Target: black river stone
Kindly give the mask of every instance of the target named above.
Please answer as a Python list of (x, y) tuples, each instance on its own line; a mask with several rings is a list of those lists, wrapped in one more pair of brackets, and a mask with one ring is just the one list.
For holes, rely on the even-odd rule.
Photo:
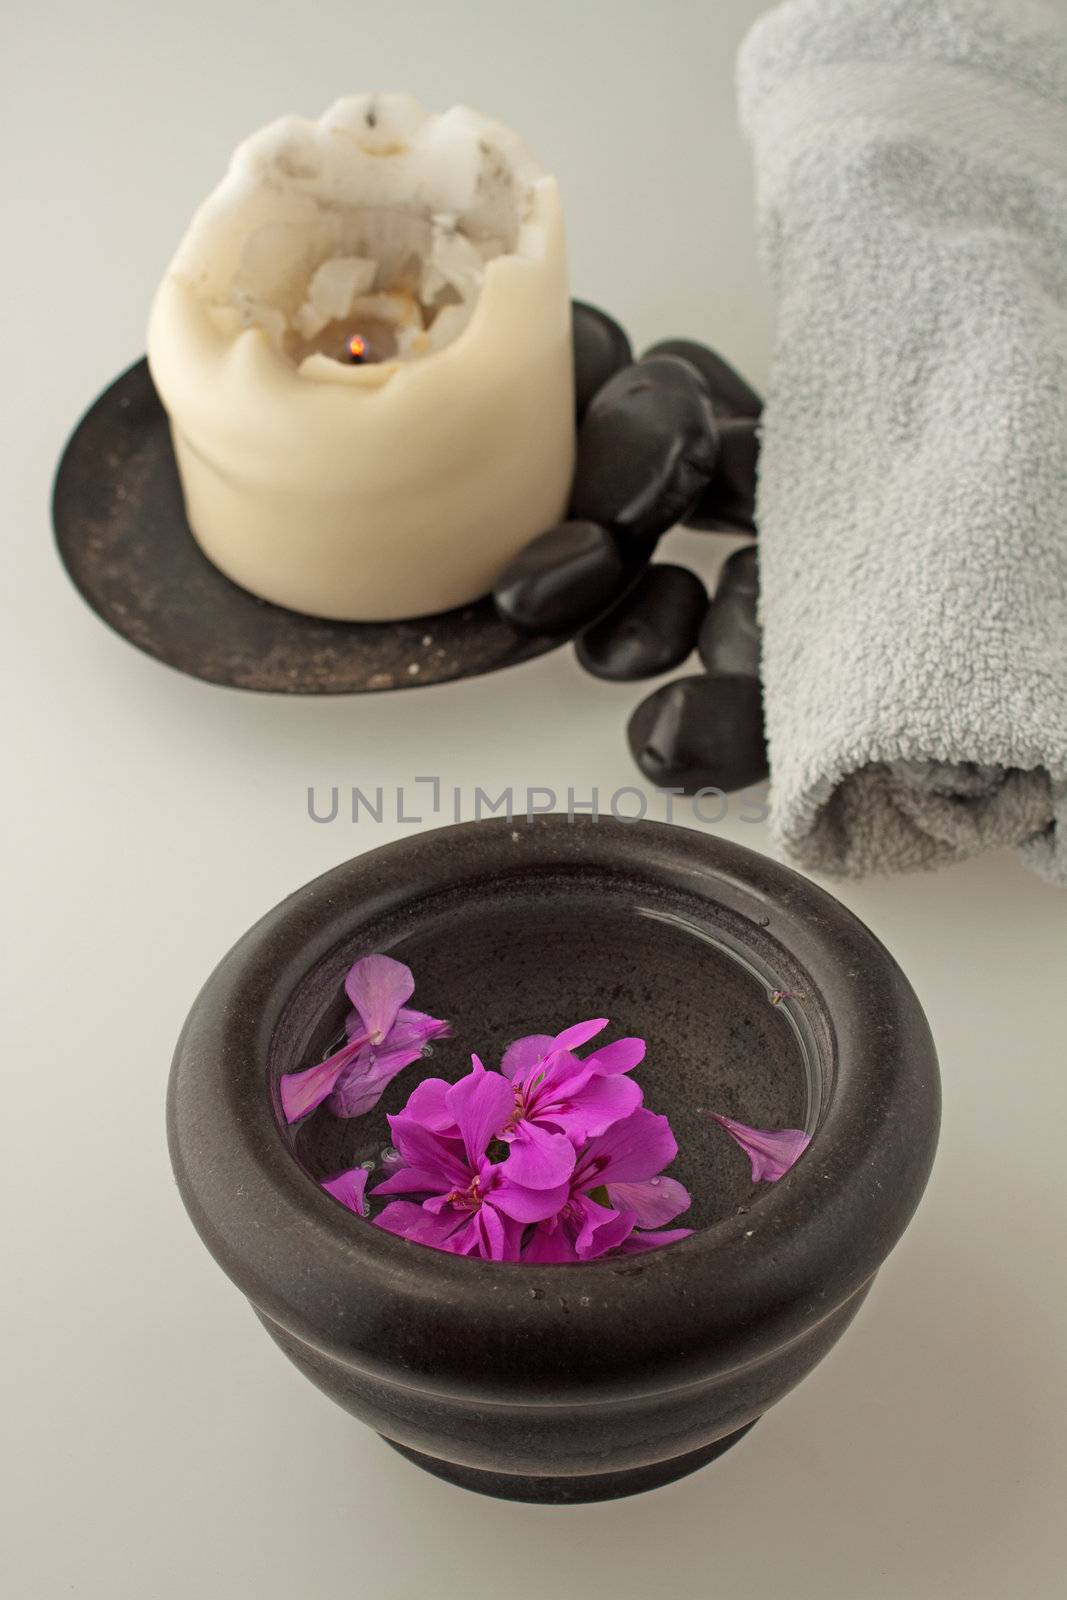
[(715, 417), (699, 377), (674, 358), (667, 361), (646, 361), (623, 368), (597, 393), (579, 429), (571, 515), (614, 528), (624, 539), (655, 537), (686, 518), (707, 488), (715, 468), (718, 446)]
[(690, 570), (671, 564), (653, 564), (616, 605), (577, 639), (576, 652), (579, 663), (594, 676), (614, 681), (634, 681), (659, 675), (679, 665), (693, 650), (702, 619), (707, 609), (707, 593), (701, 580)]
[(746, 381), (718, 354), (703, 344), (687, 339), (668, 339), (657, 343), (644, 353), (643, 359), (667, 355), (679, 357), (692, 364), (700, 374), (717, 416), (723, 419), (741, 417), (759, 418), (762, 411), (762, 400)]
[(575, 299), (572, 303), (572, 336), (574, 363), (576, 412), (579, 423), (594, 396), (615, 373), (632, 362), (633, 354), (629, 339), (623, 329), (608, 314), (593, 306)]
[(703, 664), (709, 673), (759, 677), (761, 635), (757, 618), (758, 588), (757, 550), (753, 544), (734, 552), (722, 566), (714, 598), (699, 629), (698, 648)]
[(768, 775), (759, 680), (746, 675), (713, 676), (701, 675), (678, 679), (655, 690), (632, 714), (627, 731), (631, 752), (642, 773), (660, 788), (674, 788), (691, 795), (703, 789), (718, 789), (728, 793), (757, 783)]
[(756, 615), (756, 596), (738, 589), (728, 589), (715, 597), (706, 614), (699, 633), (698, 648), (702, 662), (709, 673), (759, 677), (760, 647), (760, 632)]
[(750, 417), (719, 422), (720, 446), (714, 473), (694, 512), (687, 519), (687, 526), (702, 530), (756, 532), (755, 515), (758, 459), (759, 453), (758, 422)]
[(727, 559), (720, 572), (716, 587), (716, 595), (721, 595), (730, 590), (735, 590), (755, 596), (759, 593), (758, 560), (757, 549), (753, 544), (736, 549)]
[(588, 521), (569, 521), (543, 533), (526, 546), (505, 570), (493, 591), (498, 613), (520, 631), (538, 634), (565, 634), (597, 616), (613, 603), (627, 582), (626, 567), (615, 540), (605, 528)]

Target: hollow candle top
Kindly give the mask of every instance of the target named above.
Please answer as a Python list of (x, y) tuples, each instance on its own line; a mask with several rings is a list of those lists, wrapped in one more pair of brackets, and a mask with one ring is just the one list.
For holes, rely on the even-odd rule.
[(324, 616), (376, 621), (443, 610), (480, 597), (513, 554), (564, 510), (573, 462), (569, 305), (558, 189), (510, 130), (463, 107), (432, 117), (407, 95), (363, 95), (339, 101), (317, 123), (286, 117), (239, 145), (225, 179), (197, 212), (156, 297), (149, 330), (149, 364), (171, 423), (190, 523), (206, 554), (243, 586), (282, 605)]

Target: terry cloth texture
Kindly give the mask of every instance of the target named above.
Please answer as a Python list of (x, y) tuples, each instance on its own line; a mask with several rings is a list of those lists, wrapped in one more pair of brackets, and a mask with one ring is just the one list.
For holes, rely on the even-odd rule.
[(1043, 875), (1067, 885), (1067, 45), (1062, 14), (1026, 0), (788, 0), (756, 24), (742, 48), (738, 77), (742, 121), (754, 151), (761, 250), (779, 304), (776, 349), (762, 435), (758, 505), (764, 696), (772, 778), (772, 827), (779, 845), (806, 867), (853, 876), (941, 864), (1010, 843)]

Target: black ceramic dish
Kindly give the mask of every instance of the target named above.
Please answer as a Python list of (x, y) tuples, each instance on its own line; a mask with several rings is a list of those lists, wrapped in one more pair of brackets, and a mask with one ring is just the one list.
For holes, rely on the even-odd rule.
[(534, 659), (564, 642), (561, 638), (521, 635), (498, 616), (490, 599), (424, 619), (375, 624), (347, 623), (314, 618), (264, 602), (230, 581), (203, 555), (188, 526), (166, 417), (144, 360), (131, 367), (94, 403), (69, 440), (59, 467), (53, 497), (53, 519), (60, 556), (77, 590), (105, 623), (138, 648), (188, 675), (231, 687), (296, 694), (357, 693), (423, 686), (476, 676)]
[[(204, 1240), (286, 1354), (319, 1387), (431, 1473), (497, 1496), (561, 1504), (621, 1496), (669, 1482), (721, 1454), (820, 1360), (850, 1322), (921, 1195), (934, 1153), (940, 1103), (934, 1046), (914, 992), (881, 944), (830, 896), (786, 868), (740, 847), (675, 826), (554, 818), (500, 819), (424, 833), (353, 860), (303, 888), (259, 922), (221, 963), (196, 1002), (177, 1048), (169, 1095), (169, 1143), (182, 1197)], [(457, 1076), (475, 1047), (491, 1062), (506, 1039), (607, 1012), (618, 1030), (647, 1036), (646, 1100), (671, 1118), (683, 1153), (674, 1169), (696, 1194), (690, 1239), (654, 1253), (575, 1266), (500, 1265), (448, 1256), (385, 1233), (341, 1208), (314, 1180), (380, 1148), (385, 1112), (405, 1100), (420, 1071)], [(317, 1059), (341, 1023), (340, 981), (351, 960), (374, 949), (408, 960), (416, 974), (416, 1004), (453, 1020), (458, 1038), (394, 1082), (389, 1099), (360, 1124), (316, 1115), (295, 1135), (283, 1126), (271, 1097), (279, 1076)], [(706, 1105), (760, 1124), (804, 1122), (815, 1135), (809, 1151), (780, 1183), (752, 1188), (744, 1155), (697, 1114)], [(773, 989), (802, 995), (774, 1006)]]

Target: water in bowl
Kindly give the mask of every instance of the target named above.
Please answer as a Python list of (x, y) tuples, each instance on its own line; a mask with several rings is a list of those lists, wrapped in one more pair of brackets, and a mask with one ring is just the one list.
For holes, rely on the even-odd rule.
[[(669, 1118), (680, 1152), (668, 1171), (688, 1187), (693, 1207), (675, 1225), (703, 1228), (757, 1203), (768, 1185), (752, 1185), (748, 1158), (704, 1112), (714, 1110), (756, 1127), (815, 1127), (821, 1092), (808, 1016), (809, 998), (796, 989), (783, 1001), (775, 996), (791, 983), (755, 955), (743, 935), (696, 902), (682, 910), (626, 883), (616, 890), (549, 878), (488, 884), (483, 892), (426, 901), (402, 921), (380, 924), (331, 965), (341, 973), (357, 957), (380, 950), (410, 965), (415, 977), (414, 1006), (451, 1022), (455, 1036), (434, 1044), (430, 1055), (398, 1075), (374, 1110), (359, 1118), (341, 1120), (322, 1108), (285, 1135), (308, 1174), (318, 1179), (362, 1163), (371, 1171), (371, 1186), (390, 1171), (392, 1141), (386, 1114), (400, 1111), (419, 1078), (436, 1075), (452, 1081), (469, 1070), (472, 1051), (493, 1069), (509, 1043), (527, 1033), (553, 1033), (588, 1017), (607, 1016), (611, 1025), (596, 1043), (633, 1033), (648, 1041), (647, 1058), (635, 1072), (649, 1108)], [(306, 1030), (306, 1053), (275, 1070), (297, 1070), (322, 1058), (343, 1036), (344, 999), (337, 981)]]

